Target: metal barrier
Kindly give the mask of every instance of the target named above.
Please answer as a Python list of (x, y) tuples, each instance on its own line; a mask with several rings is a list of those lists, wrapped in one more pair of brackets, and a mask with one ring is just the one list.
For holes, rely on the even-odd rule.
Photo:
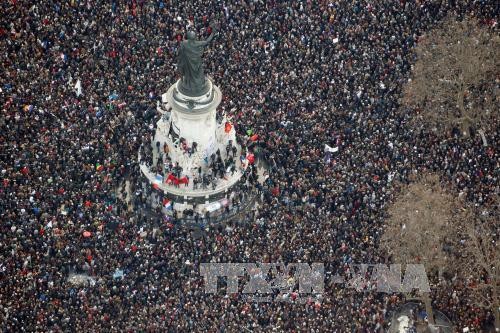
[(214, 215), (210, 215), (208, 219), (204, 217), (199, 217), (197, 223), (195, 217), (188, 217), (176, 218), (180, 223), (186, 226), (203, 226), (207, 224), (217, 224), (221, 222), (226, 222), (231, 220), (242, 213), (246, 213), (256, 201), (259, 194), (253, 191), (247, 197), (247, 201), (246, 199), (242, 205), (237, 206), (237, 209), (233, 209), (228, 213), (223, 210), (219, 213)]

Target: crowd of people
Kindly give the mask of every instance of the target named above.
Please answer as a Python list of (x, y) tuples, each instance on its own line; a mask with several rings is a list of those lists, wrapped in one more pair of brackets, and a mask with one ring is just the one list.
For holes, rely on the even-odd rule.
[[(228, 180), (238, 170), (244, 172), (247, 166), (254, 163), (254, 157), (251, 153), (251, 161), (247, 161), (247, 153), (242, 150), (238, 157), (238, 149), (236, 144), (234, 144), (232, 139), (227, 139), (217, 147), (217, 150), (210, 154), (205, 151), (199, 151), (197, 142), (189, 142), (184, 138), (176, 134), (172, 129), (173, 125), (170, 125), (170, 131), (168, 135), (168, 139), (171, 143), (171, 147), (165, 142), (155, 141), (155, 137), (151, 136), (150, 138), (144, 137), (139, 153), (139, 162), (147, 167), (150, 172), (161, 177), (163, 181), (169, 185), (178, 187), (181, 183), (187, 187), (192, 183), (193, 190), (215, 188), (224, 180)], [(232, 127), (231, 123), (225, 122), (225, 133), (229, 133)], [(168, 121), (169, 113), (163, 116), (162, 121)], [(218, 125), (222, 127), (222, 122), (217, 121)], [(191, 162), (187, 162), (190, 158)]]
[[(7, 332), (144, 332), (253, 331), (376, 332), (387, 325), (390, 311), (401, 304), (402, 295), (358, 291), (332, 283), (331, 276), (344, 273), (350, 263), (390, 263), (378, 245), (384, 230), (385, 208), (393, 199), (392, 181), (407, 182), (412, 174), (434, 169), (460, 189), (473, 204), (487, 206), (498, 187), (497, 156), (494, 147), (485, 148), (479, 136), (465, 137), (455, 132), (438, 133), (409, 125), (416, 112), (401, 107), (398, 102), (403, 84), (407, 83), (414, 58), (412, 50), (421, 35), (445, 16), (475, 15), (482, 21), (497, 19), (498, 9), (494, 1), (358, 0), (324, 1), (270, 1), (90, 0), (48, 1), (8, 0), (0, 2), (0, 92), (2, 107), (0, 119), (0, 330)], [(146, 208), (137, 159), (140, 144), (150, 142), (158, 116), (155, 110), (159, 98), (177, 78), (176, 51), (188, 28), (206, 36), (213, 20), (220, 24), (220, 33), (205, 56), (206, 70), (224, 94), (221, 109), (231, 116), (240, 145), (248, 144), (248, 128), (258, 135), (271, 168), (258, 213), (249, 215), (246, 223), (217, 224), (207, 228), (201, 238), (157, 212)], [(321, 303), (270, 302), (258, 303), (243, 300), (236, 295), (205, 294), (199, 263), (216, 262), (325, 262), (325, 292)], [(459, 327), (479, 331), (491, 323), (491, 313), (469, 302), (463, 286), (453, 285), (448, 292), (433, 293), (434, 304)], [(91, 285), (75, 286), (67, 282), (70, 274), (85, 273), (96, 281)], [(497, 122), (484, 134), (490, 144), (499, 142)], [(126, 181), (134, 188), (129, 195), (116, 195)], [(324, 144), (338, 148), (325, 160)], [(452, 299), (453, 293), (464, 293), (459, 302)]]

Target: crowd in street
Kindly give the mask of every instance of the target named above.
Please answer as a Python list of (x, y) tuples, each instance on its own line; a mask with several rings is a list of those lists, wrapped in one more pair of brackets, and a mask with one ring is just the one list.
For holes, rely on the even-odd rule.
[[(427, 170), (437, 171), (472, 203), (488, 208), (498, 187), (498, 122), (484, 134), (491, 145), (484, 148), (480, 135), (464, 136), (454, 131), (439, 133), (409, 123), (417, 111), (402, 108), (398, 101), (415, 59), (412, 51), (421, 35), (448, 14), (460, 18), (469, 13), (488, 23), (499, 15), (495, 1), (357, 0), (325, 1), (238, 0), (216, 1), (77, 0), (57, 1), (4, 0), (0, 4), (0, 174), (0, 330), (7, 332), (209, 332), (260, 331), (376, 332), (389, 323), (386, 316), (402, 302), (402, 295), (358, 291), (333, 283), (331, 276), (345, 274), (349, 263), (390, 263), (390, 259), (379, 249), (387, 207), (394, 200), (393, 181), (408, 182), (411, 176)], [(166, 220), (159, 211), (145, 209), (148, 196), (142, 184), (137, 157), (141, 144), (150, 143), (158, 117), (156, 107), (161, 95), (177, 80), (176, 51), (188, 28), (193, 29), (203, 38), (209, 35), (209, 23), (217, 21), (221, 30), (205, 54), (206, 71), (220, 88), (224, 97), (219, 112), (226, 112), (236, 129), (238, 142), (245, 149), (258, 145), (265, 152), (270, 178), (261, 189), (260, 209), (243, 221), (209, 226), (199, 238), (174, 220)], [(325, 262), (325, 291), (321, 302), (282, 302), (256, 303), (243, 300), (237, 295), (206, 295), (198, 264), (210, 262)], [(449, 292), (433, 293), (433, 303), (459, 327), (478, 332), (492, 322), (491, 314), (469, 301), (464, 286), (451, 285)], [(78, 286), (68, 283), (68, 276), (79, 273), (93, 277), (95, 284)], [(324, 145), (337, 148), (325, 159)], [(248, 131), (259, 136), (257, 144), (249, 140)], [(126, 181), (132, 185), (130, 193), (122, 190)], [(462, 295), (459, 302), (452, 298), (453, 293)]]

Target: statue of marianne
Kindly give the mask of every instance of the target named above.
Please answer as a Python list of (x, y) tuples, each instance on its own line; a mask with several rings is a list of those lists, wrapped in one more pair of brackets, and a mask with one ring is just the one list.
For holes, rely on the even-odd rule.
[(208, 86), (204, 71), (202, 57), (204, 47), (210, 43), (216, 34), (216, 30), (214, 25), (210, 25), (212, 28), (212, 34), (205, 40), (196, 40), (196, 34), (192, 31), (187, 32), (187, 40), (184, 40), (181, 44), (178, 53), (178, 69), (181, 76), (181, 81), (179, 87), (179, 91), (183, 94), (192, 97), (198, 97), (208, 92)]

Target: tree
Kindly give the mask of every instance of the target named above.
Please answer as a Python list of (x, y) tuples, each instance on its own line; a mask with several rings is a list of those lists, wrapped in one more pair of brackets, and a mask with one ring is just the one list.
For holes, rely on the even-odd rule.
[(424, 174), (417, 181), (401, 189), (400, 194), (388, 210), (389, 216), (382, 242), (395, 261), (403, 265), (415, 263), (423, 263), (429, 272), (437, 273), (442, 266), (446, 264), (448, 257), (442, 246), (446, 241), (450, 226), (453, 221), (453, 197), (440, 187), (438, 174)]
[(479, 212), (477, 208), (469, 206), (462, 207), (461, 222), (459, 227), (460, 245), (460, 250), (463, 259), (460, 265), (462, 278), (468, 278), (473, 281), (469, 283), (471, 291), (471, 300), (477, 306), (491, 311), (494, 316), (496, 329), (500, 329), (500, 254), (498, 228), (498, 196), (493, 209)]
[[(438, 174), (426, 174), (421, 176), (419, 180), (401, 189), (400, 194), (388, 210), (389, 216), (384, 234), (382, 238), (382, 245), (391, 256), (395, 262), (402, 265), (420, 263), (424, 265), (428, 274), (433, 274), (437, 276), (442, 267), (448, 265), (448, 256), (443, 249), (450, 226), (453, 221), (453, 197), (441, 189)], [(425, 304), (431, 325), (433, 322), (433, 314), (429, 296), (424, 294), (421, 299)]]
[[(423, 263), (430, 277), (445, 276), (451, 277), (467, 286), (471, 304), (491, 311), (494, 315), (496, 328), (500, 328), (499, 303), (500, 290), (499, 271), (500, 261), (498, 244), (499, 240), (498, 229), (498, 198), (492, 208), (484, 208), (480, 213), (477, 208), (459, 199), (458, 195), (454, 195), (453, 189), (447, 192), (440, 182), (437, 174), (428, 173), (422, 175), (409, 185), (401, 187), (395, 200), (388, 209), (389, 217), (386, 222), (386, 228), (380, 244), (392, 257), (394, 261), (403, 265), (411, 263)], [(429, 295), (423, 294), (421, 298), (430, 317), (432, 317)]]
[(416, 121), (423, 122), (436, 129), (449, 129), (458, 126), (466, 136), (470, 127), (478, 129), (486, 125), (492, 117), (498, 120), (499, 109), (497, 79), (500, 66), (496, 56), (500, 53), (499, 37), (497, 33), (481, 27), (475, 19), (468, 17), (461, 21), (450, 18), (443, 20), (437, 27), (421, 37), (416, 48), (416, 62), (413, 66), (412, 77), (404, 88), (402, 104), (420, 110)]

